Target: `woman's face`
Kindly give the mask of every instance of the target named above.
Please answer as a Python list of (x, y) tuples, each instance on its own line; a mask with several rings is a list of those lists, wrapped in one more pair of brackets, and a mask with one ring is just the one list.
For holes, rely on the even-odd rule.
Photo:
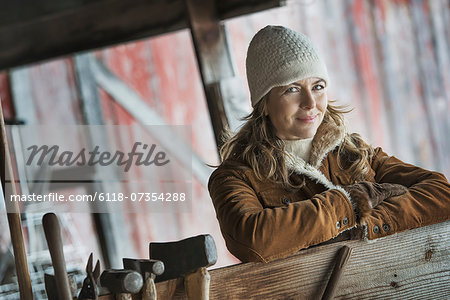
[(326, 82), (318, 78), (307, 78), (282, 87), (276, 87), (271, 90), (267, 102), (265, 114), (268, 115), (275, 129), (277, 137), (284, 140), (293, 140), (310, 138), (314, 136), (324, 117), (326, 110), (328, 101), (326, 91)]

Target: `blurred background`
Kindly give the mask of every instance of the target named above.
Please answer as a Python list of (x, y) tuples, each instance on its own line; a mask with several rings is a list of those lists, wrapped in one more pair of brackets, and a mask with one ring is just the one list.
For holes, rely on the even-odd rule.
[[(119, 44), (32, 63), (3, 68), (0, 72), (0, 95), (5, 119), (11, 124), (64, 125), (102, 124), (119, 125), (146, 124), (189, 125), (192, 129), (192, 139), (188, 143), (193, 156), (192, 197), (192, 210), (188, 213), (142, 211), (138, 213), (111, 214), (108, 220), (86, 213), (58, 214), (63, 229), (64, 249), (69, 271), (80, 280), (90, 251), (102, 261), (102, 267), (118, 265), (120, 257), (148, 257), (148, 242), (176, 240), (208, 232), (214, 237), (218, 250), (218, 267), (239, 263), (225, 248), (207, 189), (207, 177), (213, 169), (208, 167), (195, 172), (195, 164), (218, 165), (219, 161), (212, 116), (207, 102), (190, 29), (179, 29), (164, 33)], [(404, 161), (450, 175), (450, 110), (449, 105), (450, 83), (450, 2), (443, 0), (293, 0), (280, 2), (281, 6), (222, 20), (234, 73), (231, 93), (244, 93), (234, 99), (234, 113), (228, 115), (228, 123), (233, 130), (240, 125), (239, 119), (251, 110), (245, 72), (246, 49), (253, 35), (267, 24), (280, 24), (304, 33), (310, 37), (324, 56), (330, 75), (329, 97), (355, 109), (347, 116), (350, 131), (359, 132), (367, 141)], [(52, 267), (41, 225), (42, 214), (30, 213), (21, 215), (29, 265), (35, 299), (46, 299), (43, 284), (43, 272)], [(0, 299), (19, 299), (6, 214), (3, 210), (0, 219)], [(17, 24), (1, 23), (0, 33)], [(110, 231), (115, 238), (108, 240), (100, 229)], [(126, 144), (130, 136), (116, 136)], [(46, 40), (37, 40), (36, 45), (46, 44)], [(2, 47), (9, 41), (0, 40)]]

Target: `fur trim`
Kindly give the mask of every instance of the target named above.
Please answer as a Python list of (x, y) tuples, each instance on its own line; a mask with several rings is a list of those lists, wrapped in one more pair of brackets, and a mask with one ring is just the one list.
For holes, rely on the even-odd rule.
[(345, 137), (345, 127), (341, 126), (332, 125), (327, 122), (323, 122), (319, 127), (316, 133), (312, 142), (312, 147), (310, 157), (310, 164), (316, 168), (320, 168), (323, 160), (328, 153), (333, 150), (343, 142)]
[(363, 228), (363, 235), (362, 240), (367, 241), (365, 242), (369, 242), (370, 241), (368, 237), (368, 228), (367, 224), (365, 220), (363, 220), (361, 221), (361, 225)]
[(354, 226), (346, 228), (346, 229), (341, 231), (339, 234), (341, 234), (346, 231), (351, 230), (357, 227), (357, 224), (354, 225)]

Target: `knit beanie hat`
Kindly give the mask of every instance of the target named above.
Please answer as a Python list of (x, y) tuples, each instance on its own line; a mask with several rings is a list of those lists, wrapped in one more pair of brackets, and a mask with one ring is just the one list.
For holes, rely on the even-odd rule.
[(324, 80), (328, 83), (328, 74), (324, 62), (319, 56), (317, 51), (308, 37), (300, 33), (285, 27), (269, 25), (258, 31), (251, 41), (247, 51), (246, 64), (247, 79), (251, 95), (252, 106), (255, 106), (273, 87), (284, 86), (300, 80), (312, 77), (316, 77)]

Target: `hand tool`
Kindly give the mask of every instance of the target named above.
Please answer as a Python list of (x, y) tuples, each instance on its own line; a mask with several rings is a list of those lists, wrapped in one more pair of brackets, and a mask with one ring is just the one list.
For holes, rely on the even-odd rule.
[(322, 300), (328, 300), (333, 299), (339, 280), (344, 269), (351, 255), (353, 249), (347, 246), (343, 246), (339, 251), (337, 257), (335, 265), (329, 280), (326, 288), (322, 297)]
[(98, 290), (97, 286), (100, 273), (100, 263), (98, 259), (94, 269), (93, 268), (93, 253), (91, 253), (89, 257), (88, 262), (86, 266), (86, 271), (87, 275), (83, 282), (82, 288), (78, 296), (78, 300), (82, 300), (93, 299), (98, 300)]
[(175, 278), (185, 276), (185, 286), (188, 299), (193, 299), (198, 300), (209, 299), (209, 282), (210, 277), (206, 267), (210, 266), (216, 263), (217, 259), (217, 250), (213, 239), (211, 235), (207, 234), (197, 236), (174, 242), (160, 243), (150, 243), (150, 258), (163, 261), (165, 268), (165, 272), (156, 278), (156, 282)]
[(142, 275), (135, 271), (129, 270), (108, 269), (103, 271), (100, 277), (100, 285), (107, 288), (111, 293), (118, 294), (115, 298), (122, 299), (131, 299), (131, 294), (135, 294), (139, 293), (142, 288), (143, 284), (143, 280)]
[(54, 270), (55, 278), (58, 294), (58, 300), (72, 300), (72, 298), (64, 257), (60, 226), (57, 216), (53, 213), (48, 213), (43, 216), (42, 221), (47, 242)]
[(131, 270), (135, 271), (141, 274), (144, 280), (144, 284), (141, 293), (141, 300), (156, 300), (157, 296), (156, 289), (154, 281), (157, 276), (163, 274), (164, 270), (164, 265), (162, 261), (145, 259), (139, 259), (123, 258), (123, 265), (124, 269)]

